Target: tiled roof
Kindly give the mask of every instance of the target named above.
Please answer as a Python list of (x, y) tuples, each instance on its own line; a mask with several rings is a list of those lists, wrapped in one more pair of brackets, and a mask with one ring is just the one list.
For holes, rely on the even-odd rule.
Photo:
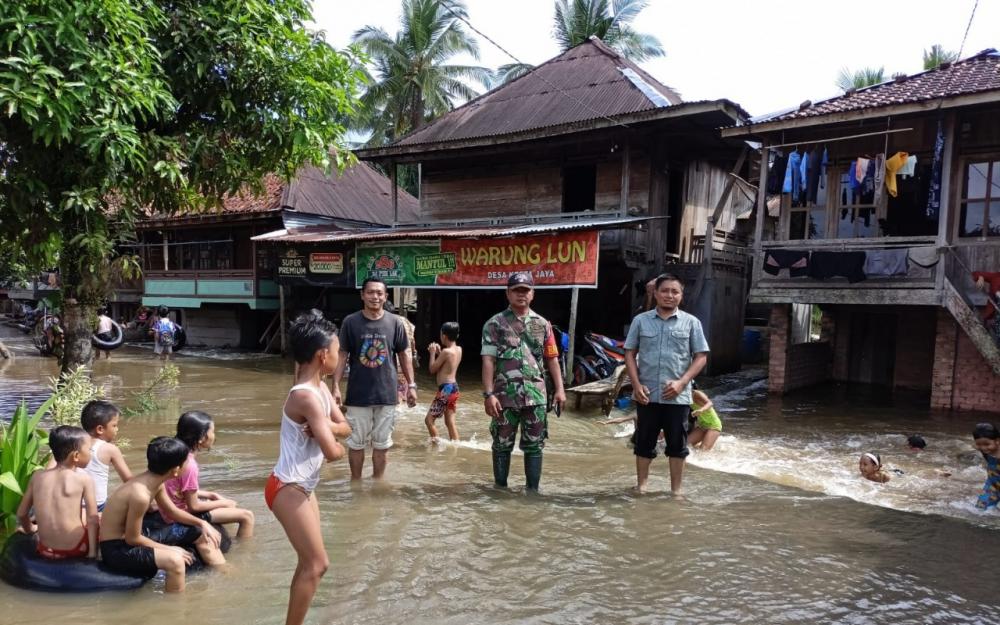
[(816, 117), (838, 113), (878, 108), (992, 91), (1000, 89), (1000, 56), (995, 49), (987, 49), (974, 56), (913, 75), (892, 80), (798, 108), (789, 112), (783, 112), (768, 118), (755, 120), (755, 123), (768, 123)]
[(458, 107), (399, 140), (396, 145), (413, 145), (463, 140), (503, 135), (667, 107), (682, 103), (679, 94), (609, 48), (598, 39), (593, 38), (543, 63), (524, 75)]

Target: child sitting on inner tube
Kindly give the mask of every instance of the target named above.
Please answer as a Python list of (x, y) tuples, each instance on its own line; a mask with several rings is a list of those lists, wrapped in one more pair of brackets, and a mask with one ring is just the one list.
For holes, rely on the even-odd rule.
[[(221, 536), (209, 523), (176, 509), (167, 497), (163, 496), (163, 483), (179, 475), (190, 453), (188, 447), (180, 440), (170, 437), (158, 437), (149, 443), (146, 451), (148, 470), (137, 475), (120, 487), (108, 498), (102, 521), (100, 549), (104, 564), (112, 570), (129, 575), (152, 578), (160, 568), (166, 571), (166, 592), (184, 591), (186, 566), (193, 563), (193, 554), (183, 547), (193, 547), (207, 566), (218, 566), (226, 562), (219, 548)], [(168, 525), (150, 531), (143, 527), (144, 517), (154, 497), (161, 508), (173, 508), (172, 513), (181, 523)], [(191, 540), (188, 544), (181, 544), (176, 540), (180, 535)], [(182, 523), (193, 522), (186, 530)]]
[[(37, 526), (37, 553), (43, 557), (56, 560), (80, 557), (96, 558), (99, 518), (92, 479), (86, 473), (76, 470), (86, 467), (91, 457), (91, 438), (82, 428), (71, 426), (58, 426), (49, 433), (49, 444), (56, 462), (54, 467), (33, 473), (17, 512), (21, 532), (31, 533), (34, 529), (31, 519), (31, 511), (33, 507)], [(81, 501), (86, 505), (87, 525), (83, 524), (81, 517)]]
[[(164, 485), (164, 489), (171, 500), (179, 509), (184, 510), (197, 517), (220, 525), (238, 523), (238, 538), (252, 537), (255, 519), (252, 511), (237, 507), (237, 502), (210, 491), (201, 490), (199, 482), (200, 470), (196, 457), (197, 452), (211, 449), (215, 440), (215, 427), (212, 418), (206, 413), (199, 411), (188, 411), (180, 416), (177, 426), (177, 438), (188, 446), (190, 454), (180, 475), (167, 481)], [(166, 511), (161, 510), (160, 513), (165, 522), (169, 523), (173, 520)]]

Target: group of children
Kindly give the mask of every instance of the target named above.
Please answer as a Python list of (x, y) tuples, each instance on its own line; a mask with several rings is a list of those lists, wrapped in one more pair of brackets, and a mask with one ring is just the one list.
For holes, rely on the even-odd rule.
[[(981, 453), (986, 464), (987, 476), (981, 493), (977, 499), (976, 507), (984, 510), (998, 507), (1000, 503), (1000, 431), (993, 423), (978, 423), (972, 433), (975, 448)], [(879, 483), (888, 483), (891, 479), (890, 473), (903, 474), (899, 469), (889, 469), (883, 463), (878, 453), (866, 452), (859, 459), (859, 472), (865, 479)], [(922, 436), (912, 435), (907, 438), (907, 446), (911, 451), (920, 452), (928, 445)], [(951, 473), (939, 471), (941, 477), (950, 477)]]
[[(108, 569), (130, 575), (151, 578), (161, 569), (166, 572), (166, 591), (184, 590), (186, 566), (192, 564), (195, 550), (205, 565), (218, 566), (226, 563), (220, 549), (222, 535), (212, 524), (238, 523), (237, 537), (249, 537), (253, 534), (254, 516), (251, 511), (238, 508), (236, 502), (200, 488), (196, 453), (212, 448), (215, 438), (214, 423), (206, 413), (195, 411), (183, 413), (177, 423), (177, 437), (156, 437), (146, 449), (147, 470), (133, 476), (115, 442), (121, 414), (112, 403), (95, 399), (82, 408), (81, 427), (62, 425), (48, 433), (52, 459), (46, 468), (33, 474), (17, 512), (20, 532), (36, 533), (36, 548), (40, 557), (57, 560), (72, 558), (101, 558)], [(108, 483), (112, 466), (123, 483), (109, 496)]]

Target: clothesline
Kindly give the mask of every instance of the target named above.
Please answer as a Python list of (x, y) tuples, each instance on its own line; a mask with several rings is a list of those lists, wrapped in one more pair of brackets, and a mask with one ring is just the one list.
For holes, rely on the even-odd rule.
[(914, 128), (903, 128), (866, 133), (845, 136), (825, 139), (798, 141), (767, 146), (768, 149), (773, 149), (785, 147), (825, 143), (841, 141), (872, 136), (880, 136), (895, 133), (912, 131)]

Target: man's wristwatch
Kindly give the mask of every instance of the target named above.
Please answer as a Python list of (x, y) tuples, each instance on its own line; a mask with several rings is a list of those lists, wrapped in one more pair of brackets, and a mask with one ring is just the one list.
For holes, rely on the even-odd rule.
[(494, 392), (484, 391), (483, 390), (482, 395), (484, 399), (489, 399), (487, 398), (492, 397), (496, 394)]
[(411, 383), (407, 385), (409, 389), (417, 389), (417, 384), (415, 383)]

